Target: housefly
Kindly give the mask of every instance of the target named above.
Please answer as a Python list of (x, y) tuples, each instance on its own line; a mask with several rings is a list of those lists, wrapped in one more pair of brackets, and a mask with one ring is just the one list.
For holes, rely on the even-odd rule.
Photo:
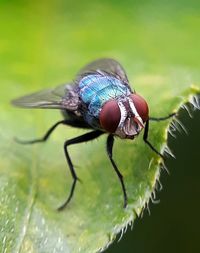
[(89, 141), (99, 137), (103, 134), (108, 134), (106, 147), (109, 160), (118, 177), (122, 188), (125, 208), (127, 205), (127, 195), (123, 177), (113, 159), (112, 151), (115, 137), (123, 139), (134, 139), (144, 128), (143, 140), (152, 150), (162, 157), (162, 156), (148, 140), (149, 120), (156, 120), (158, 121), (167, 119), (173, 116), (173, 114), (160, 118), (153, 118), (149, 117), (149, 110), (148, 105), (144, 98), (137, 93), (131, 88), (126, 74), (122, 66), (116, 61), (112, 59), (99, 59), (84, 67), (77, 75), (74, 81), (68, 84), (65, 84), (52, 89), (47, 89), (25, 96), (19, 98), (12, 101), (13, 105), (21, 107), (35, 108), (56, 109), (61, 109), (64, 119), (57, 122), (50, 128), (42, 138), (29, 141), (18, 141), (24, 144), (32, 144), (46, 141), (57, 127), (62, 124), (79, 128), (92, 129), (92, 131), (77, 137), (64, 141), (64, 152), (73, 180), (68, 198), (57, 210), (63, 210), (68, 204), (72, 198), (78, 178), (68, 151), (68, 146), (71, 145)]

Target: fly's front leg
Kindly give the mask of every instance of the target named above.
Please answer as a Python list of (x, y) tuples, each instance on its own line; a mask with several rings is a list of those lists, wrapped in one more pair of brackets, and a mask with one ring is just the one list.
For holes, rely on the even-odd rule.
[(64, 144), (64, 150), (66, 159), (73, 179), (73, 182), (71, 188), (70, 193), (67, 199), (58, 209), (58, 211), (60, 211), (64, 209), (68, 204), (72, 198), (74, 193), (75, 188), (78, 178), (75, 171), (74, 167), (67, 149), (69, 145), (77, 144), (80, 143), (89, 141), (99, 137), (99, 136), (103, 134), (103, 132), (96, 130), (74, 138), (66, 141)]
[(110, 134), (107, 139), (107, 153), (109, 158), (116, 173), (120, 181), (123, 193), (124, 199), (124, 209), (127, 205), (127, 195), (125, 185), (123, 179), (123, 175), (122, 175), (117, 167), (117, 166), (112, 157), (113, 143), (114, 145), (114, 139), (113, 135)]
[(146, 144), (157, 154), (162, 158), (164, 159), (164, 156), (158, 151), (156, 149), (148, 140), (148, 136), (149, 126), (149, 120), (147, 120), (145, 125), (143, 139)]
[(144, 132), (143, 139), (146, 144), (157, 154), (162, 158), (164, 159), (164, 156), (158, 151), (157, 150), (148, 140), (149, 123), (150, 119), (152, 121), (164, 121), (173, 117), (178, 114), (174, 113), (171, 113), (173, 114), (169, 114), (168, 116), (156, 118), (157, 117), (149, 117), (149, 120), (146, 122)]
[(159, 118), (155, 117), (149, 117), (149, 120), (154, 121), (163, 121), (173, 117), (178, 114), (174, 113), (171, 113), (173, 114), (170, 114), (164, 117), (157, 117)]

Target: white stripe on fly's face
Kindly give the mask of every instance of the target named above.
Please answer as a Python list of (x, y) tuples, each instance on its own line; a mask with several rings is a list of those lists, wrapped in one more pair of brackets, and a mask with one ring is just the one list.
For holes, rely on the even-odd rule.
[(134, 122), (134, 118), (127, 117), (128, 115), (127, 109), (126, 108), (122, 101), (118, 101), (118, 105), (120, 109), (121, 116), (120, 121), (117, 128), (115, 132), (115, 134), (121, 138), (130, 138), (130, 139), (139, 134), (139, 133), (142, 129), (144, 126), (143, 122), (137, 111), (133, 102), (130, 98), (127, 97), (127, 100), (129, 104), (129, 107), (131, 110), (132, 115), (135, 115), (135, 117), (139, 123), (135, 121)]
[(132, 111), (132, 112), (140, 123), (142, 125), (139, 125), (140, 129), (139, 127), (140, 131), (143, 127), (144, 129), (144, 124), (142, 119), (138, 113), (132, 100), (128, 97), (127, 99), (128, 99), (130, 107)]
[(121, 118), (117, 128), (122, 128), (125, 120), (126, 119), (128, 114), (126, 108), (122, 102), (120, 101), (119, 100), (118, 105), (120, 109), (121, 114)]

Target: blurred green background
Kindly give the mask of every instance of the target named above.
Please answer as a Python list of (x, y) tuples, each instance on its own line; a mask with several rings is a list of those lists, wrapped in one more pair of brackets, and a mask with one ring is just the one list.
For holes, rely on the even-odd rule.
[[(199, 72), (200, 66), (200, 1), (161, 1), (157, 0), (143, 1), (133, 1), (129, 0), (119, 1), (94, 0), (90, 1), (60, 1), (52, 0), (46, 1), (0, 0), (0, 73), (1, 87), (8, 87), (15, 83), (15, 96), (21, 95), (25, 86), (29, 92), (32, 86), (35, 90), (61, 83), (71, 79), (81, 66), (91, 60), (101, 57), (113, 57), (125, 64), (130, 80), (134, 82), (134, 76), (144, 76), (162, 83), (162, 79), (169, 80), (172, 89), (176, 90), (176, 84), (190, 85), (192, 83), (199, 84), (200, 76)], [(170, 169), (170, 177), (163, 171), (161, 179), (164, 189), (156, 195), (161, 199), (160, 205), (150, 205), (151, 217), (145, 211), (143, 219), (138, 219), (134, 226), (134, 229), (126, 234), (120, 243), (113, 245), (107, 252), (175, 252), (199, 252), (199, 242), (198, 244), (200, 221), (199, 217), (200, 209), (199, 198), (200, 194), (199, 185), (199, 146), (200, 136), (199, 132), (200, 120), (200, 115), (198, 111), (193, 119), (186, 120), (183, 114), (183, 120), (189, 130), (189, 136), (177, 134), (177, 138), (170, 141), (177, 159), (167, 161)], [(1, 103), (8, 103), (6, 95), (9, 89), (1, 89)], [(10, 94), (11, 99), (14, 94)]]

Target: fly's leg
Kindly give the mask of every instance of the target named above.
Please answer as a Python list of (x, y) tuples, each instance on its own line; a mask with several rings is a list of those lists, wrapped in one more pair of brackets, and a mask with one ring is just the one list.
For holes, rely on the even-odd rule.
[(72, 198), (74, 193), (75, 188), (78, 178), (77, 176), (72, 162), (67, 149), (69, 145), (77, 144), (80, 143), (89, 141), (99, 137), (99, 136), (103, 134), (103, 132), (96, 130), (74, 138), (66, 141), (64, 144), (64, 150), (66, 159), (73, 179), (73, 182), (71, 188), (70, 193), (67, 199), (58, 209), (58, 211), (60, 211), (64, 209), (68, 204)]
[(146, 144), (157, 154), (162, 158), (164, 159), (164, 156), (158, 151), (156, 149), (148, 140), (148, 136), (149, 126), (149, 120), (147, 120), (145, 125), (143, 139)]
[(149, 117), (149, 120), (154, 121), (163, 121), (173, 117), (177, 114), (176, 113), (172, 113), (172, 114), (167, 115), (169, 116), (161, 117), (157, 117), (159, 118), (153, 117)]
[(32, 140), (20, 140), (16, 138), (15, 139), (16, 142), (22, 144), (26, 145), (33, 144), (37, 143), (44, 142), (49, 138), (52, 133), (56, 128), (58, 125), (63, 124), (68, 124), (68, 121), (66, 120), (63, 120), (59, 121), (52, 126), (46, 133), (42, 138), (40, 138)]
[(112, 157), (113, 143), (114, 145), (114, 139), (113, 135), (110, 134), (107, 139), (107, 153), (109, 158), (116, 173), (120, 181), (123, 193), (124, 201), (124, 209), (127, 205), (127, 195), (126, 190), (123, 179), (123, 175), (122, 175), (117, 167), (117, 166)]
[(175, 113), (171, 113), (173, 114), (169, 114), (168, 116), (156, 118), (154, 117), (150, 117), (148, 121), (146, 122), (144, 132), (143, 139), (146, 144), (157, 154), (162, 158), (164, 159), (164, 156), (158, 151), (156, 149), (148, 140), (149, 123), (149, 120), (154, 121), (163, 121), (173, 117), (177, 114)]

